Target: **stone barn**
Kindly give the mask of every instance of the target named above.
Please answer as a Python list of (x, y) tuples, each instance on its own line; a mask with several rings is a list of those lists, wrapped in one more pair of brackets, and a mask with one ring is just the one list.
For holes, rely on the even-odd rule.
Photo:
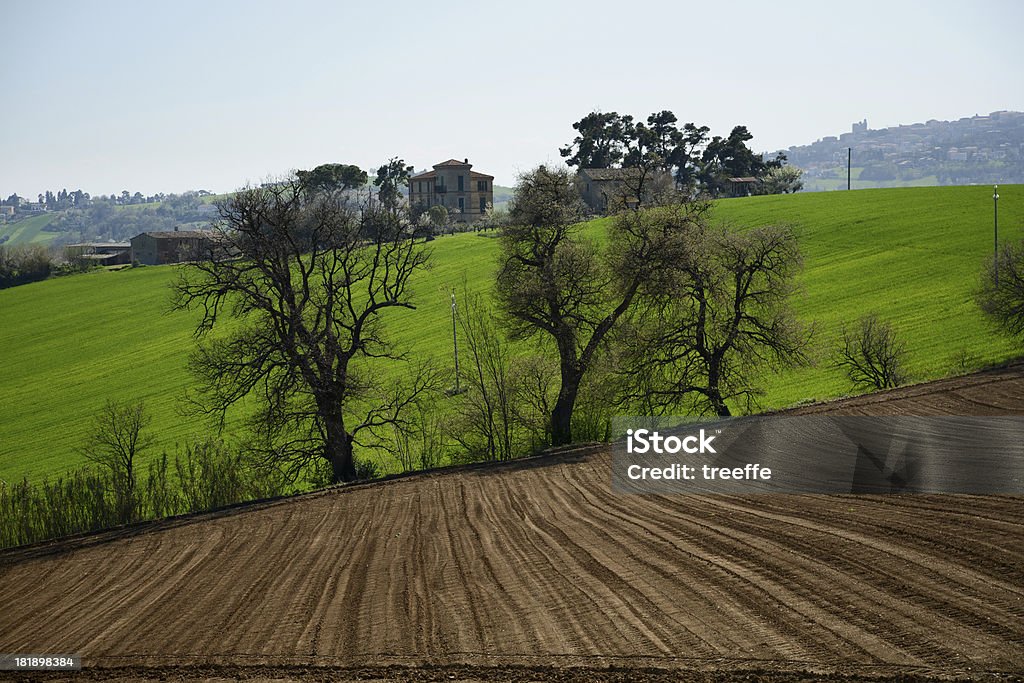
[(130, 239), (132, 261), (147, 265), (160, 265), (195, 260), (209, 256), (213, 237), (213, 233), (201, 231), (176, 231), (171, 231), (142, 233)]

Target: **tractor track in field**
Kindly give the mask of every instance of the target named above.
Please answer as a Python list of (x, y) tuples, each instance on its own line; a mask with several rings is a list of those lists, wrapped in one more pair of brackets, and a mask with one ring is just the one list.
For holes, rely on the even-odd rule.
[[(41, 679), (187, 680), (732, 681), (1019, 679), (1024, 675), (1024, 497), (916, 495), (621, 496), (611, 492), (608, 448), (593, 444), (499, 466), (455, 468), (149, 524), (0, 553), (0, 653), (81, 653), (87, 669), (79, 673), (38, 673)], [(790, 411), (796, 413), (899, 415), (1024, 414), (1024, 364), (983, 373)]]

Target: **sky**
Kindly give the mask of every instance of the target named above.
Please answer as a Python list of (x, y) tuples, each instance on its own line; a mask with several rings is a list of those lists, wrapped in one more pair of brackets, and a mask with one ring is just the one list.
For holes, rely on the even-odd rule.
[(1024, 2), (991, 0), (983, 5), (958, 1), (756, 2), (614, 2), (399, 0), (388, 2), (220, 0), (161, 2), (2, 0), (4, 33), (0, 41), (0, 195), (34, 196), (46, 190), (81, 189), (91, 194), (179, 192), (196, 188), (222, 193), (324, 163), (352, 163), (371, 170), (396, 156), (422, 170), (449, 158), (464, 158), (505, 186), (536, 164), (560, 162), (558, 149), (573, 140), (572, 124), (591, 111), (616, 111), (640, 119), (665, 108), (724, 137), (736, 125), (747, 125), (755, 151), (777, 150), (848, 131), (852, 122), (867, 118), (871, 128), (1024, 109)]

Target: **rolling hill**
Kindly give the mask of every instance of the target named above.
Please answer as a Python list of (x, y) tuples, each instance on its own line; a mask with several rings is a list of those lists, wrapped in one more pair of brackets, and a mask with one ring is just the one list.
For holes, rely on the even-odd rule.
[[(816, 323), (817, 366), (765, 377), (763, 407), (770, 408), (838, 396), (850, 391), (847, 382), (828, 362), (842, 325), (872, 311), (892, 321), (911, 352), (909, 369), (915, 380), (935, 378), (1008, 359), (1019, 353), (1021, 346), (995, 332), (985, 321), (971, 298), (981, 267), (992, 248), (991, 188), (981, 187), (899, 189), (772, 196), (720, 201), (713, 215), (738, 227), (787, 222), (799, 232), (805, 265), (795, 306), (801, 318)], [(35, 478), (81, 464), (76, 451), (87, 431), (91, 416), (108, 399), (144, 399), (151, 414), (159, 448), (171, 449), (206, 432), (209, 428), (181, 415), (182, 398), (190, 383), (185, 360), (193, 347), (191, 314), (169, 312), (170, 285), (176, 274), (175, 267), (150, 267), (61, 278), (0, 291), (0, 404), (4, 411), (0, 432), (0, 479)], [(416, 284), (417, 310), (399, 312), (388, 320), (395, 337), (417, 356), (433, 355), (444, 361), (451, 354), (449, 291), (465, 282), (470, 291), (489, 292), (498, 246), (494, 238), (465, 234), (435, 240), (433, 266)], [(1024, 186), (1001, 186), (1001, 233), (1005, 239), (1021, 239), (1024, 222)], [(603, 224), (597, 220), (585, 229), (598, 232)]]
[(58, 216), (54, 213), (42, 213), (14, 222), (0, 223), (0, 239), (6, 237), (5, 244), (14, 245), (37, 244), (35, 243), (48, 244), (57, 238), (60, 233), (49, 232), (42, 230)]

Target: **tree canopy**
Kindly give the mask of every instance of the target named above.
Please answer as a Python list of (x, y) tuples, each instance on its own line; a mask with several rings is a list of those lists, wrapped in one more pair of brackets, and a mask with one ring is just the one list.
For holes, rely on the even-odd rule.
[(568, 165), (580, 168), (609, 168), (620, 163), (626, 153), (627, 147), (636, 134), (632, 116), (621, 116), (615, 112), (592, 112), (571, 126), (579, 133), (570, 145), (560, 149), (560, 153)]
[(335, 164), (322, 164), (309, 171), (300, 170), (296, 172), (297, 180), (306, 188), (314, 192), (353, 189), (366, 185), (368, 177), (367, 172), (354, 165), (333, 163)]
[(378, 187), (378, 199), (388, 210), (397, 211), (405, 192), (401, 189), (408, 185), (408, 179), (413, 170), (413, 166), (407, 166), (402, 159), (395, 157), (377, 169), (377, 174), (373, 184)]
[[(712, 196), (720, 196), (729, 190), (729, 177), (751, 177), (762, 179), (771, 169), (785, 166), (785, 155), (767, 161), (747, 145), (754, 138), (746, 126), (735, 126), (728, 136), (709, 137), (710, 128), (690, 122), (679, 126), (679, 120), (673, 112), (665, 110), (649, 115), (645, 121), (634, 122), (633, 116), (610, 112), (591, 112), (571, 126), (578, 133), (570, 144), (559, 149), (568, 166), (580, 168), (637, 168), (646, 171), (662, 171), (671, 175), (678, 187), (692, 192), (701, 191)], [(794, 182), (776, 183), (758, 186), (755, 191), (794, 191), (800, 187)]]

